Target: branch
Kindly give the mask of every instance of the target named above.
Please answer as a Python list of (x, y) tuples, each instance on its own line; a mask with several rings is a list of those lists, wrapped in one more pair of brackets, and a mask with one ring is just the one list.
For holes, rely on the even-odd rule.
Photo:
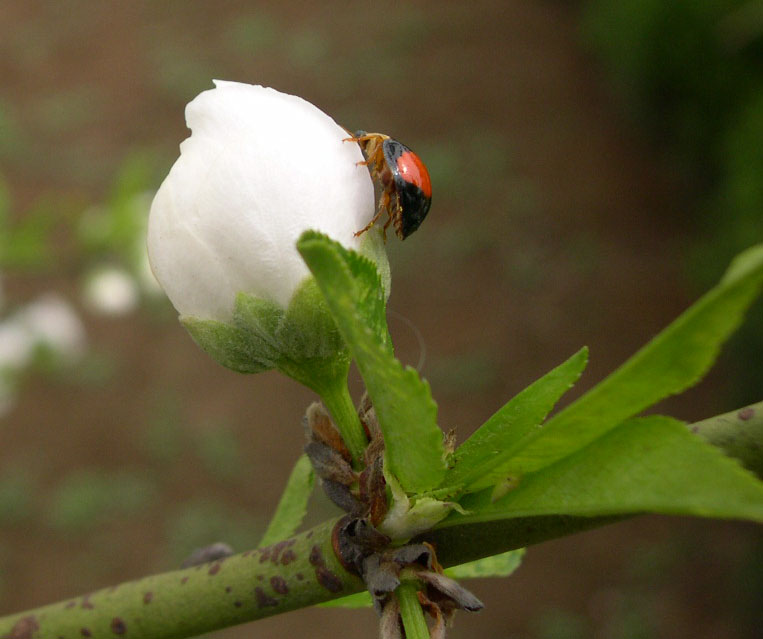
[[(331, 541), (334, 519), (277, 544), (192, 568), (165, 573), (118, 585), (76, 598), (6, 617), (0, 618), (0, 639), (149, 639), (172, 639), (192, 636), (308, 606), (363, 590), (362, 580), (344, 570), (334, 554)], [(546, 516), (450, 527), (431, 531), (422, 537), (438, 545), (438, 560), (447, 567), (618, 521), (625, 517), (605, 517), (597, 518)], [(763, 474), (763, 401), (748, 407), (693, 424), (689, 428), (710, 443), (719, 447), (759, 475)]]
[(707, 419), (690, 425), (690, 430), (715, 446), (721, 449), (725, 454), (738, 460), (749, 470), (755, 473), (759, 478), (763, 479), (763, 402), (759, 402), (741, 409)]
[(335, 522), (331, 521), (277, 544), (198, 566), (147, 577), (101, 590), (76, 598), (0, 619), (0, 639), (115, 639), (124, 638), (167, 639), (195, 636), (217, 629), (312, 605), (329, 599), (359, 591), (364, 587), (362, 581), (344, 570), (334, 555), (331, 542), (331, 531)]

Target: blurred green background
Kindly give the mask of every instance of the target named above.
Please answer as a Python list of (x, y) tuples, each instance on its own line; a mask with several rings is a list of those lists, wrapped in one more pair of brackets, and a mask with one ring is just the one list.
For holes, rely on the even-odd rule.
[[(241, 550), (257, 542), (302, 443), (300, 418), (312, 394), (273, 373), (246, 378), (222, 369), (195, 347), (146, 273), (143, 233), (150, 199), (187, 136), (182, 108), (216, 78), (263, 84), (306, 97), (347, 128), (385, 131), (417, 150), (432, 171), (434, 206), (423, 228), (404, 243), (389, 241), (393, 278), (391, 330), (402, 360), (422, 366), (440, 406), (440, 423), (464, 438), (502, 402), (586, 343), (592, 362), (576, 393), (597, 381), (673, 318), (717, 278), (734, 252), (763, 239), (763, 2), (742, 0), (438, 1), (401, 3), (96, 0), (2, 0), (0, 15), (0, 613), (18, 611), (175, 566), (196, 546), (223, 539)], [(511, 580), (478, 582), (474, 589), (489, 607), (477, 617), (460, 616), (451, 636), (524, 639), (757, 637), (763, 603), (763, 545), (758, 530), (744, 524), (644, 518), (533, 548)], [(681, 419), (697, 419), (762, 399), (763, 309), (759, 304), (745, 330), (702, 386), (662, 407)], [(306, 610), (220, 633), (220, 637), (268, 636), (357, 637), (375, 634), (373, 612)], [(331, 506), (316, 495), (311, 523), (335, 514)]]

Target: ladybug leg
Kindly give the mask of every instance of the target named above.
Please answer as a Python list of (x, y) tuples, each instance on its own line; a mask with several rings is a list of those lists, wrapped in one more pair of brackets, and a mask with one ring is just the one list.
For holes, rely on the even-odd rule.
[(377, 145), (370, 146), (365, 151), (365, 155), (366, 159), (363, 161), (357, 162), (356, 165), (361, 165), (366, 166), (373, 165), (376, 167), (382, 166), (384, 159), (382, 146)]
[[(384, 191), (380, 197), (378, 211), (366, 227), (355, 233), (354, 236), (357, 237), (370, 229), (379, 219), (384, 211), (388, 209), (390, 199), (388, 191)], [(386, 228), (388, 222), (385, 226), (384, 236), (386, 241)]]
[(393, 217), (397, 214), (397, 210), (394, 214), (389, 215), (387, 220), (383, 227), (383, 236), (385, 243), (386, 241), (387, 229), (393, 221)]
[[(384, 241), (387, 242), (387, 230), (392, 223), (394, 222), (396, 233), (401, 221), (403, 213), (400, 209), (400, 202), (396, 195), (395, 200), (392, 204), (392, 209), (388, 208), (389, 216), (384, 224), (382, 231), (384, 234)], [(390, 201), (389, 195), (387, 195), (387, 206), (389, 207)]]
[[(380, 148), (375, 141), (375, 136), (371, 135), (364, 135), (366, 136), (344, 138), (342, 142), (355, 142), (359, 143), (365, 154), (368, 159), (364, 161), (358, 162), (355, 165), (362, 165), (366, 166), (373, 162), (375, 162), (378, 158)], [(361, 143), (371, 141), (371, 144), (366, 145)]]
[(357, 237), (361, 235), (365, 232), (372, 228), (377, 221), (381, 215), (384, 209), (380, 209), (372, 219), (367, 226), (360, 230), (354, 233), (354, 236)]
[(390, 213), (390, 219), (387, 224), (393, 223), (396, 234), (401, 240), (406, 239), (402, 232), (403, 216), (403, 211), (398, 193), (397, 195), (396, 193), (393, 208)]
[(343, 139), (343, 141), (350, 141), (355, 142), (366, 141), (371, 140), (378, 137), (378, 134), (367, 134), (358, 137), (352, 136), (348, 138)]
[(359, 143), (364, 154), (365, 160), (356, 163), (356, 166), (367, 166), (371, 165), (380, 166), (384, 162), (383, 148), (378, 140), (378, 136), (372, 135), (366, 135), (366, 136), (346, 138), (342, 141), (351, 141)]

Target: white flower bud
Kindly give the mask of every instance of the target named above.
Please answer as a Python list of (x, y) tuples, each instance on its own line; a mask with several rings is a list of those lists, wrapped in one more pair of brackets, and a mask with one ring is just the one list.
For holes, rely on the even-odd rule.
[(322, 232), (349, 248), (359, 251), (362, 239), (353, 234), (367, 225), (375, 209), (373, 185), (367, 168), (356, 164), (364, 159), (357, 144), (343, 141), (349, 134), (328, 116), (303, 99), (260, 86), (216, 81), (216, 88), (199, 94), (186, 108), (186, 121), (193, 134), (180, 145), (181, 155), (156, 194), (149, 217), (148, 251), (154, 273), (180, 315), (226, 322), (232, 319), (236, 294), (243, 293), (287, 307), (295, 291), (309, 273), (294, 245), (301, 233), (309, 228)]

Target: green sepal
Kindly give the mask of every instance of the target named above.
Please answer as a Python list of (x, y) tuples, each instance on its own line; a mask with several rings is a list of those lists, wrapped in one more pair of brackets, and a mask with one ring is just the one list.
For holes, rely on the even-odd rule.
[(269, 363), (271, 368), (276, 368), (281, 358), (282, 349), (277, 339), (278, 329), (284, 318), (284, 310), (272, 301), (245, 294), (240, 292), (236, 297), (233, 316), (233, 325), (238, 329), (239, 333), (246, 342), (250, 353), (258, 359)]
[(307, 276), (296, 290), (286, 310), (272, 301), (240, 292), (236, 297), (232, 321), (228, 323), (185, 316), (179, 318), (198, 345), (223, 366), (242, 373), (255, 373), (276, 369), (315, 390), (319, 391), (345, 378), (349, 365), (349, 354), (314, 279)]
[(316, 360), (325, 361), (334, 359), (338, 353), (346, 353), (346, 348), (314, 278), (309, 277), (304, 279), (292, 297), (284, 317), (276, 329), (276, 338), (282, 349), (282, 356), (293, 361)]
[(206, 353), (223, 366), (237, 372), (251, 374), (267, 371), (274, 367), (272, 360), (259, 358), (254, 353), (249, 340), (236, 327), (214, 320), (205, 320), (190, 316), (181, 316), (180, 321), (194, 340)]

